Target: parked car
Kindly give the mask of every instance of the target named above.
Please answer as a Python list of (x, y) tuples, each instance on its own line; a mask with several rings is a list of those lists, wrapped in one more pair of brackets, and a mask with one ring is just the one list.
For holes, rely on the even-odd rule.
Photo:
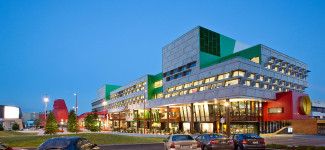
[(168, 137), (168, 138), (164, 140), (164, 144), (165, 150), (194, 150), (199, 150), (200, 148), (199, 142), (196, 141), (192, 136), (185, 134), (174, 134)]
[(202, 150), (210, 150), (225, 149), (229, 149), (233, 150), (234, 148), (234, 144), (233, 139), (230, 138), (224, 135), (220, 134), (203, 134), (198, 136), (197, 135), (196, 140), (201, 143), (200, 144)]
[(12, 150), (14, 149), (10, 147), (1, 143), (0, 144), (0, 150)]
[(256, 149), (261, 150), (265, 149), (265, 142), (264, 138), (263, 138), (256, 134), (235, 134), (233, 137), (235, 145), (235, 149), (240, 150), (245, 150)]
[(60, 137), (58, 138), (52, 138), (46, 141), (42, 144), (39, 146), (38, 150), (97, 150), (101, 149), (95, 144), (92, 144), (91, 142), (84, 138), (76, 137)]

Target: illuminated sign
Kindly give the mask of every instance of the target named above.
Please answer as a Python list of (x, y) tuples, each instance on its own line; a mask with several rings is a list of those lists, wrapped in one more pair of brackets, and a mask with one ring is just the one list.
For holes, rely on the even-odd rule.
[(300, 97), (299, 98), (299, 113), (303, 115), (310, 115), (311, 113), (311, 104), (312, 106), (311, 101), (309, 97), (310, 96), (302, 96)]
[(18, 107), (8, 106), (4, 106), (4, 118), (7, 119), (19, 119), (19, 112), (20, 112)]

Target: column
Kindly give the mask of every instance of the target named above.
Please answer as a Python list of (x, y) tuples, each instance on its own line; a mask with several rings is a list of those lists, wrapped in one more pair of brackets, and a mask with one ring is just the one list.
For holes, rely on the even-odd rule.
[(192, 102), (190, 105), (190, 109), (191, 113), (190, 111), (191, 115), (190, 126), (190, 133), (194, 133), (194, 106)]
[[(226, 108), (226, 132), (228, 137), (230, 137), (231, 133), (230, 135), (230, 118), (231, 120), (230, 115), (230, 111), (229, 104), (228, 105)], [(228, 98), (227, 100), (226, 98), (226, 103), (229, 103), (230, 103)]]
[(165, 107), (167, 108), (166, 111), (167, 109), (166, 115), (167, 113), (167, 120), (166, 125), (167, 123), (166, 127), (166, 131), (167, 131), (171, 130), (169, 128), (169, 121), (170, 123), (169, 117), (169, 113), (170, 109), (169, 111), (169, 106)]

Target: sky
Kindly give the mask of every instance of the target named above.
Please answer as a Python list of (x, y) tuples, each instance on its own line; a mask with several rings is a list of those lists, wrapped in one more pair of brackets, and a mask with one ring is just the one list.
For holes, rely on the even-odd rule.
[(310, 95), (312, 100), (325, 100), (325, 66), (325, 37), (325, 1), (309, 0), (311, 1), (272, 0), (268, 1), (264, 0), (226, 1), (182, 0), (176, 1), (172, 0), (152, 1), (138, 0), (128, 1), (120, 0), (72, 1), (61, 0), (51, 1), (37, 0), (31, 1), (15, 0), (1, 0), (0, 5), (0, 104), (20, 106), (24, 112), (39, 112), (44, 110), (43, 96), (47, 94), (50, 98), (50, 109), (54, 99), (64, 98), (69, 109), (73, 108), (75, 99), (73, 93), (78, 92), (79, 112), (91, 111), (91, 102), (96, 96), (96, 90), (106, 83), (119, 85), (123, 85), (146, 74), (155, 74), (162, 71), (162, 47), (198, 25), (205, 27), (250, 45), (263, 44), (302, 61), (308, 64), (308, 69), (311, 71), (308, 78), (309, 86), (306, 92)]

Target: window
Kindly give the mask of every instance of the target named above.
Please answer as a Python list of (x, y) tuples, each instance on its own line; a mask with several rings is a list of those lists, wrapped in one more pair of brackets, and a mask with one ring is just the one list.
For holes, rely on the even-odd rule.
[(245, 80), (245, 85), (247, 86), (251, 86), (251, 81), (247, 80), (246, 82)]
[(260, 62), (260, 58), (258, 57), (254, 57), (250, 60), (253, 62), (259, 64)]
[(239, 84), (239, 79), (233, 79), (235, 80), (230, 80), (225, 82), (225, 86), (235, 85)]
[(184, 88), (188, 88), (192, 86), (192, 83), (189, 83), (185, 84)]
[(200, 81), (194, 81), (194, 86), (200, 85), (203, 84), (203, 80), (198, 80)]
[(247, 78), (251, 79), (255, 79), (255, 74), (251, 73), (249, 77)]
[(262, 81), (264, 81), (264, 77), (262, 76), (260, 76), (259, 80)]
[(225, 73), (225, 74), (218, 75), (218, 80), (221, 80), (229, 78), (230, 73), (229, 75), (229, 73)]
[(167, 92), (173, 92), (174, 91), (174, 87), (170, 87), (172, 88), (168, 88)]
[(192, 93), (196, 93), (197, 92), (197, 88), (192, 88), (194, 89), (190, 89), (189, 93), (191, 94)]
[(165, 98), (169, 98), (170, 96), (170, 94), (166, 94), (165, 97)]
[(256, 82), (255, 85), (255, 87), (259, 88), (260, 87), (260, 83)]
[(215, 82), (213, 81), (215, 81), (215, 77), (211, 77), (206, 79), (205, 78), (205, 83)]
[(182, 89), (182, 85), (178, 85), (180, 86), (176, 86), (176, 90), (181, 90)]
[(239, 71), (234, 71), (233, 73), (233, 77), (239, 77), (237, 76), (244, 77), (245, 76), (245, 72), (243, 71), (237, 70)]
[(162, 80), (160, 80), (154, 83), (154, 88), (156, 88), (161, 87), (163, 83)]
[(268, 108), (268, 113), (275, 114), (283, 113), (284, 112), (282, 107), (276, 107), (274, 108)]

